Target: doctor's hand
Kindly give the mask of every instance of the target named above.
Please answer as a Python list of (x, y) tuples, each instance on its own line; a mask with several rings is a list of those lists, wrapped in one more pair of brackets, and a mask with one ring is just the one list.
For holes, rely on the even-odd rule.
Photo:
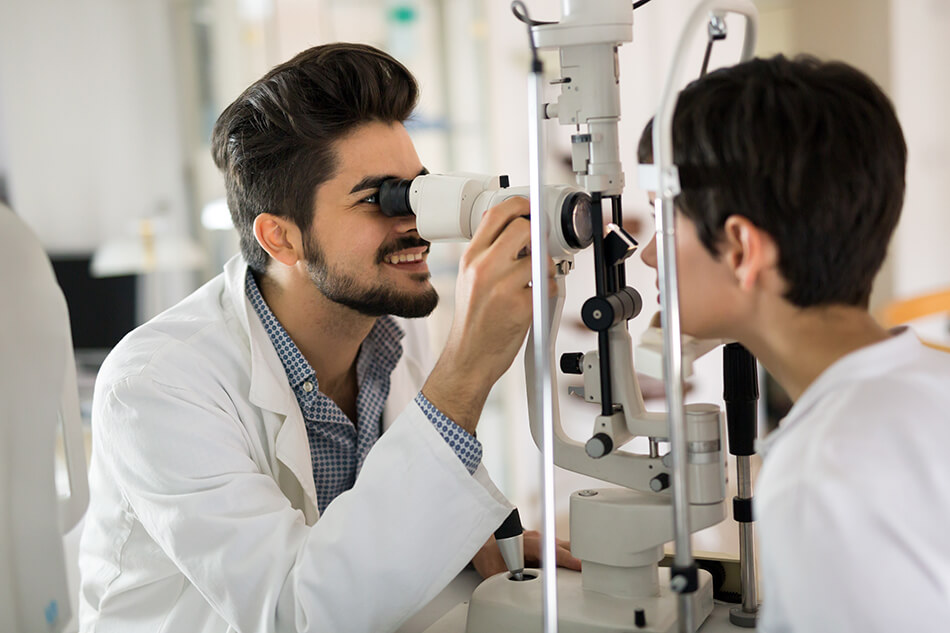
[[(508, 571), (493, 535), (481, 548), (473, 558), (472, 562), (476, 570), (484, 579), (496, 574)], [(542, 543), (540, 532), (527, 529), (524, 533), (524, 543), (525, 563), (526, 567), (540, 567)], [(556, 538), (556, 566), (579, 571), (581, 570), (581, 561), (570, 554), (570, 542)]]
[[(531, 259), (528, 255), (530, 244), (529, 204), (527, 199), (515, 196), (488, 210), (485, 214), (459, 264), (454, 319), (445, 348), (422, 391), (430, 402), (469, 433), (473, 433), (491, 387), (510, 366), (524, 340), (532, 319)], [(548, 260), (548, 275), (553, 279), (555, 271), (553, 260)], [(557, 286), (551, 284), (553, 295)]]

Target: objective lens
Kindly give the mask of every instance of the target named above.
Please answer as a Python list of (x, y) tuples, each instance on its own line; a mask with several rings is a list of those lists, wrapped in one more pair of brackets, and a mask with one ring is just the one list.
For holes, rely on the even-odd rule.
[(588, 194), (581, 192), (574, 192), (565, 198), (561, 211), (561, 228), (566, 242), (573, 248), (584, 249), (593, 242), (593, 227), (591, 219), (591, 199)]
[(410, 205), (409, 197), (409, 193), (412, 182), (412, 179), (404, 179), (392, 178), (382, 182), (379, 191), (379, 197), (380, 211), (388, 217), (414, 215)]

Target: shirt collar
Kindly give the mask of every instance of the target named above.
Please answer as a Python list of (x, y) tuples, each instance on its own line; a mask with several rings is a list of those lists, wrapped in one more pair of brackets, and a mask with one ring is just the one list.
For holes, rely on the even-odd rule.
[[(267, 332), (276, 350), (287, 375), (291, 387), (295, 389), (308, 380), (317, 382), (313, 369), (271, 310), (264, 299), (252, 270), (248, 267), (246, 276), (245, 293)], [(403, 350), (401, 342), (406, 334), (392, 316), (384, 315), (377, 320), (361, 347), (359, 358), (378, 362), (382, 371), (387, 375), (392, 372), (402, 355)]]

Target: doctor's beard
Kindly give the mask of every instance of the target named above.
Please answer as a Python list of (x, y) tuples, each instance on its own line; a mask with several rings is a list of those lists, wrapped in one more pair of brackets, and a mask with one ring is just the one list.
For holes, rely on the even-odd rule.
[[(420, 290), (416, 292), (400, 292), (382, 282), (368, 283), (361, 281), (368, 275), (360, 276), (327, 263), (323, 251), (317, 242), (305, 233), (303, 246), (309, 275), (312, 282), (322, 294), (330, 300), (350, 308), (363, 315), (374, 317), (389, 315), (407, 318), (415, 318), (429, 315), (436, 307), (439, 299), (437, 291), (428, 281), (431, 275), (427, 273), (412, 274), (413, 280), (420, 282)], [(402, 238), (380, 248), (375, 259), (378, 267), (388, 255), (405, 249), (429, 244), (419, 238)]]

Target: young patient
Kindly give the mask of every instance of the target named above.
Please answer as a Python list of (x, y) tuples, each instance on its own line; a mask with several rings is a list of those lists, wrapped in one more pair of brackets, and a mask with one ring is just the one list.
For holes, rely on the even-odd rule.
[[(844, 64), (778, 57), (719, 70), (689, 85), (679, 97), (673, 124), (674, 157), (681, 174), (682, 193), (676, 197), (677, 257), (683, 331), (697, 337), (736, 339), (755, 353), (795, 402), (778, 429), (760, 443), (765, 462), (757, 482), (756, 510), (764, 607), (758, 630), (770, 632), (827, 633), (950, 630), (950, 457), (950, 355), (925, 347), (909, 329), (883, 330), (867, 312), (872, 282), (884, 258), (903, 203), (906, 145), (891, 102), (867, 76)], [(640, 141), (640, 162), (652, 161), (650, 124)], [(642, 253), (646, 264), (657, 267), (655, 238)]]

